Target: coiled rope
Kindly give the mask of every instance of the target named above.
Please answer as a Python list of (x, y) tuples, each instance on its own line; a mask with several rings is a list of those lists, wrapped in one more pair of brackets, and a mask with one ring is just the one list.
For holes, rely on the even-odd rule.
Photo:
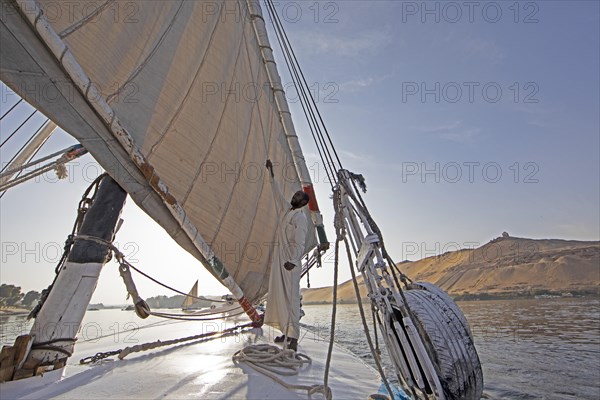
[(289, 390), (304, 390), (310, 396), (316, 393), (322, 393), (328, 400), (332, 399), (331, 390), (322, 384), (308, 385), (290, 384), (282, 379), (277, 375), (290, 376), (298, 375), (303, 366), (312, 364), (311, 358), (304, 354), (288, 349), (282, 349), (277, 346), (269, 344), (259, 344), (246, 347), (238, 351), (232, 356), (232, 360), (236, 365), (243, 362), (258, 372), (270, 378), (284, 387)]

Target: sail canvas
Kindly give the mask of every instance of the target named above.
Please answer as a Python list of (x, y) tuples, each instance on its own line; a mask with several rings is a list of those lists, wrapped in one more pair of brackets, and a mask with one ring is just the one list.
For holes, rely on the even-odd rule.
[[(23, 89), (19, 74), (10, 68), (11, 58), (34, 54), (30, 72), (40, 74), (39, 81), (53, 82), (64, 98), (73, 77), (55, 64), (65, 61), (53, 58), (23, 29), (23, 37), (15, 36), (14, 44), (7, 40), (7, 51), (2, 53), (2, 80), (80, 141), (103, 167), (125, 188), (137, 204), (167, 230), (174, 239), (206, 265), (206, 249), (200, 249), (198, 243), (207, 244), (251, 302), (267, 292), (271, 253), (276, 246), (277, 214), (263, 163), (270, 158), (276, 167), (276, 177), (287, 197), (302, 188), (280, 112), (275, 100), (273, 76), (269, 76), (253, 20), (259, 8), (247, 1), (203, 2), (83, 2), (73, 9), (69, 2), (19, 2), (23, 13), (40, 8), (46, 20), (88, 80), (86, 89), (70, 92), (69, 106), (60, 106), (61, 99), (50, 100)], [(111, 122), (97, 118), (98, 109), (89, 104), (95, 97), (111, 114)], [(310, 229), (307, 250), (316, 244), (314, 229)], [(171, 215), (173, 207), (180, 214), (187, 228)], [(24, 16), (30, 21), (37, 21), (38, 16)]]

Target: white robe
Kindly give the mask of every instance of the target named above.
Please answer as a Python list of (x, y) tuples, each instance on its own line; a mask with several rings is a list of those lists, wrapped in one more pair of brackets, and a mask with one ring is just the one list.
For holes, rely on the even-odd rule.
[[(301, 260), (304, 254), (305, 243), (308, 227), (308, 222), (305, 214), (301, 209), (291, 210), (291, 204), (283, 195), (276, 181), (271, 179), (272, 186), (277, 205), (279, 209), (279, 224), (272, 258), (267, 305), (265, 316), (265, 323), (279, 329), (283, 333), (292, 338), (299, 338), (300, 300), (300, 282), (302, 265)], [(292, 262), (295, 266), (290, 272), (284, 268), (285, 262)]]

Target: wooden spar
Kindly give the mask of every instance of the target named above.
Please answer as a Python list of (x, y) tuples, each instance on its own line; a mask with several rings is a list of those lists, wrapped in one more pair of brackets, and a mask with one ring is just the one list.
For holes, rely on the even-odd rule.
[[(32, 140), (17, 156), (6, 168), (7, 171), (14, 170), (20, 167), (30, 159), (34, 154), (41, 147), (54, 131), (57, 126), (54, 122), (48, 120), (37, 135)], [(9, 181), (17, 172), (16, 170), (14, 173), (4, 176), (0, 178), (0, 185), (2, 185)]]
[(263, 64), (272, 87), (271, 87), (290, 151), (294, 166), (301, 183), (303, 191), (309, 195), (310, 199), (309, 207), (311, 218), (317, 229), (318, 238), (321, 245), (329, 244), (326, 235), (323, 223), (323, 218), (318, 206), (311, 179), (295, 129), (281, 80), (276, 65), (272, 49), (268, 37), (264, 19), (261, 10), (258, 0), (246, 0), (250, 17), (254, 27), (256, 37), (261, 50), (263, 60)]
[[(49, 294), (40, 311), (30, 332), (34, 339), (30, 351), (21, 367), (34, 375), (62, 367), (66, 364), (66, 360), (73, 352), (75, 339), (90, 300), (97, 284), (101, 268), (109, 259), (110, 251), (106, 245), (84, 240), (76, 240), (66, 262), (60, 270)], [(111, 177), (106, 176), (101, 181), (93, 202), (86, 214), (78, 234), (99, 238), (108, 242), (112, 242), (127, 194)], [(17, 375), (18, 369), (14, 373), (14, 379), (28, 374)]]

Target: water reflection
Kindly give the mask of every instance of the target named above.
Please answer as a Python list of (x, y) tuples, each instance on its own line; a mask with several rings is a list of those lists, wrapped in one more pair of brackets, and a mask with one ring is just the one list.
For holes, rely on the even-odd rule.
[(0, 345), (11, 345), (14, 343), (14, 339), (18, 336), (25, 333), (29, 333), (30, 328), (33, 324), (33, 320), (27, 321), (27, 314), (22, 315), (0, 315)]
[(590, 399), (600, 399), (600, 301), (585, 299), (544, 299), (540, 300), (525, 300), (470, 302), (461, 302), (460, 306), (470, 322), (484, 371), (486, 392), (497, 398)]
[[(484, 394), (487, 398), (504, 399), (600, 399), (600, 300), (571, 298), (567, 299), (553, 299), (459, 302), (460, 306), (469, 321), (483, 367), (485, 382)], [(81, 342), (93, 340), (100, 336), (115, 335), (115, 341), (127, 339), (138, 330), (123, 332), (131, 324), (141, 328), (145, 324), (162, 323), (158, 321), (140, 322), (133, 313), (109, 310), (86, 314), (79, 338)], [(356, 305), (339, 305), (337, 314), (336, 341), (374, 366), (370, 351), (365, 340), (361, 321)], [(304, 306), (306, 315), (301, 321), (305, 328), (302, 340), (328, 340), (330, 328), (331, 306), (327, 305)], [(25, 316), (0, 316), (0, 340), (2, 344), (12, 344), (17, 335), (28, 332), (33, 321), (26, 321)], [(382, 342), (379, 339), (383, 361), (388, 371), (393, 370)], [(93, 331), (85, 327), (101, 327), (101, 332)]]
[[(469, 321), (483, 367), (485, 382), (484, 394), (487, 398), (512, 399), (600, 399), (600, 300), (571, 298), (565, 299), (486, 301), (460, 302), (460, 306)], [(358, 312), (355, 305), (340, 305), (337, 315), (336, 341), (350, 349), (373, 365), (369, 349), (362, 337), (363, 331)], [(315, 329), (326, 339), (329, 333), (330, 306), (305, 306), (306, 316), (301, 322)], [(382, 357), (389, 370), (393, 370), (386, 356)]]

